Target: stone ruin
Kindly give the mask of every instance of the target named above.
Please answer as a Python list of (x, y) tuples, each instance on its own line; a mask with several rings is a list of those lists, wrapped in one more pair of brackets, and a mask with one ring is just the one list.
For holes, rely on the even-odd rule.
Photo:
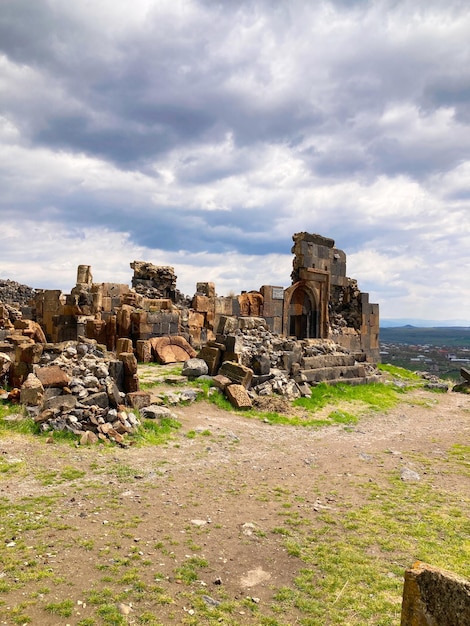
[[(256, 291), (243, 292), (237, 296), (217, 296), (214, 283), (198, 281), (193, 298), (186, 298), (177, 289), (174, 268), (134, 260), (130, 265), (133, 270), (132, 284), (94, 283), (90, 265), (78, 266), (76, 283), (69, 295), (57, 290), (29, 290), (19, 285), (15, 291), (13, 281), (3, 281), (9, 288), (9, 301), (0, 304), (0, 375), (6, 385), (23, 391), (36, 385), (35, 419), (41, 422), (49, 400), (54, 396), (54, 416), (48, 415), (49, 422), (66, 413), (66, 427), (78, 433), (89, 432), (104, 437), (102, 420), (120, 435), (115, 412), (121, 416), (136, 402), (143, 406), (144, 400), (132, 397), (139, 392), (137, 362), (188, 362), (185, 371), (194, 378), (191, 365), (196, 357), (205, 372), (236, 406), (243, 408), (268, 396), (279, 395), (290, 399), (309, 394), (311, 386), (321, 382), (357, 384), (373, 380), (376, 375), (375, 366), (379, 359), (379, 310), (346, 274), (346, 254), (334, 246), (334, 241), (316, 234), (298, 233), (293, 236), (293, 268), (290, 287), (263, 285)], [(41, 369), (52, 364), (65, 372), (71, 379), (65, 384), (39, 387), (36, 378), (41, 382)], [(90, 354), (104, 361), (98, 366), (90, 365)], [(96, 368), (103, 376), (96, 376)]]

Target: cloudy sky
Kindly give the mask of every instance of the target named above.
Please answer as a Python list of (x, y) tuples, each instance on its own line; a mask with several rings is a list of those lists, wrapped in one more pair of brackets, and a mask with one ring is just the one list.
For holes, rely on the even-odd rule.
[(470, 319), (470, 6), (467, 0), (79, 0), (0, 0), (0, 276), (41, 288), (57, 288), (69, 292), (75, 282), (77, 264), (91, 264), (95, 282), (131, 282), (133, 259), (174, 266), (182, 293), (194, 294), (196, 281), (214, 281), (219, 296), (267, 284), (290, 285), (292, 233), (306, 231), (330, 237), (348, 256), (348, 272), (380, 307), (384, 318)]

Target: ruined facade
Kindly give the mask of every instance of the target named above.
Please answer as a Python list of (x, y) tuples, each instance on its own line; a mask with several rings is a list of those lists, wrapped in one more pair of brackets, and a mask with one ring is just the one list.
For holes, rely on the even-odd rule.
[(365, 360), (375, 363), (379, 360), (379, 316), (378, 305), (369, 303), (368, 294), (360, 292), (356, 281), (346, 277), (346, 254), (334, 246), (334, 241), (316, 234), (298, 233), (293, 236), (293, 267), (290, 287), (263, 285), (256, 291), (243, 292), (236, 296), (221, 297), (216, 295), (215, 284), (208, 282), (197, 282), (196, 292), (191, 300), (185, 299), (176, 288), (176, 278), (173, 268), (157, 266), (141, 261), (134, 261), (130, 264), (134, 272), (131, 289), (127, 284), (109, 283), (94, 283), (90, 267), (85, 265), (78, 266), (76, 284), (66, 296), (57, 290), (37, 291), (28, 315), (40, 324), (49, 343), (75, 339), (81, 336), (94, 340), (114, 351), (119, 338), (130, 338), (137, 353), (141, 342), (160, 337), (182, 336), (192, 346), (198, 349), (221, 334), (226, 335), (247, 324), (242, 320), (262, 318), (271, 332), (286, 337), (292, 336), (302, 340), (330, 339)]

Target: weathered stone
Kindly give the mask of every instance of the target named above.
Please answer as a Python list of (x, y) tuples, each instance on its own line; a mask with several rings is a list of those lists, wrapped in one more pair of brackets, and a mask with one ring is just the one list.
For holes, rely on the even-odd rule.
[(169, 375), (164, 377), (164, 382), (168, 384), (173, 385), (183, 384), (187, 382), (187, 377), (185, 376), (173, 375)]
[(0, 379), (6, 375), (9, 371), (12, 363), (11, 357), (7, 354), (0, 352)]
[(219, 319), (217, 330), (217, 334), (226, 335), (235, 331), (238, 327), (238, 321), (236, 317), (221, 315)]
[(14, 328), (21, 330), (24, 335), (30, 338), (35, 342), (45, 344), (46, 342), (46, 338), (44, 333), (40, 325), (36, 321), (30, 320), (25, 320), (21, 319), (14, 322)]
[(86, 398), (82, 400), (82, 404), (86, 406), (92, 406), (94, 405), (100, 408), (105, 409), (109, 407), (109, 398), (107, 392), (100, 392), (91, 394)]
[(29, 343), (27, 344), (21, 344), (16, 347), (16, 360), (30, 364), (36, 364), (40, 362), (40, 359), (43, 352), (43, 345), (39, 343)]
[(454, 392), (458, 392), (466, 394), (470, 394), (470, 382), (464, 382), (453, 386), (452, 391)]
[(213, 282), (197, 282), (196, 285), (196, 292), (203, 295), (204, 296), (211, 298), (216, 296), (215, 285)]
[(152, 346), (148, 340), (138, 340), (136, 343), (136, 354), (138, 362), (143, 363), (148, 363), (153, 361), (152, 350)]
[(115, 381), (109, 378), (106, 382), (106, 392), (108, 396), (110, 406), (117, 407), (121, 402), (121, 395), (118, 387)]
[(132, 340), (128, 338), (118, 338), (116, 344), (116, 355), (119, 359), (121, 353), (133, 353), (133, 347)]
[(416, 472), (415, 471), (408, 468), (403, 468), (401, 471), (400, 476), (402, 481), (407, 482), (415, 482), (420, 480), (420, 475)]
[(255, 375), (265, 375), (269, 374), (271, 365), (271, 361), (268, 355), (264, 354), (257, 354), (252, 358), (251, 363), (251, 367)]
[(11, 387), (20, 388), (24, 382), (31, 371), (31, 366), (23, 362), (17, 363), (12, 363), (9, 374), (9, 380)]
[(470, 581), (452, 573), (423, 563), (418, 562), (405, 572), (401, 618), (401, 626), (462, 626), (470, 624)]
[(151, 394), (143, 390), (130, 393), (126, 394), (126, 399), (129, 405), (135, 409), (139, 410), (150, 405), (151, 401)]
[(467, 369), (462, 367), (460, 370), (460, 374), (466, 381), (470, 381), (470, 370)]
[(225, 388), (225, 392), (226, 396), (229, 401), (235, 408), (242, 409), (248, 409), (252, 408), (252, 402), (244, 386), (239, 384), (231, 384)]
[(366, 375), (366, 371), (363, 363), (351, 366), (333, 367), (324, 367), (316, 369), (310, 369), (302, 371), (308, 382), (329, 382), (342, 378), (346, 379), (353, 378), (364, 378)]
[(171, 336), (169, 337), (165, 337), (153, 338), (151, 341), (153, 350), (157, 360), (159, 363), (166, 364), (180, 362), (184, 362), (196, 356), (196, 353), (192, 347), (183, 337), (177, 336)]
[(44, 392), (44, 388), (41, 382), (35, 375), (31, 373), (23, 384), (21, 388), (20, 395), (20, 402), (25, 405), (32, 406), (38, 406), (42, 403)]
[(52, 419), (55, 415), (54, 411), (50, 409), (47, 409), (42, 411), (34, 417), (34, 422), (40, 424), (48, 421)]
[(212, 379), (213, 386), (218, 388), (224, 390), (228, 385), (233, 384), (230, 378), (227, 377), (220, 374), (215, 375)]
[(132, 393), (138, 391), (139, 391), (139, 378), (137, 374), (126, 376), (124, 378), (124, 390), (126, 394), (128, 393)]
[(141, 416), (145, 419), (157, 419), (174, 417), (171, 411), (166, 407), (153, 404), (142, 408), (140, 412)]
[(80, 439), (80, 445), (92, 445), (97, 444), (99, 440), (95, 433), (89, 430), (88, 430), (83, 433), (83, 434)]
[(45, 409), (49, 409), (63, 411), (67, 412), (68, 411), (74, 409), (77, 404), (77, 398), (71, 394), (67, 394), (53, 397), (44, 402), (43, 407)]
[(124, 386), (124, 366), (122, 362), (118, 360), (111, 360), (108, 365), (109, 373), (110, 377), (115, 381), (119, 389), (122, 390)]
[(62, 387), (69, 386), (71, 378), (66, 372), (56, 365), (53, 365), (45, 367), (39, 367), (35, 369), (35, 373), (41, 382), (44, 388), (49, 387)]
[(208, 366), (206, 362), (202, 359), (196, 358), (191, 358), (184, 363), (181, 374), (189, 378), (196, 378), (202, 375), (208, 374)]
[(124, 369), (124, 377), (131, 376), (137, 373), (137, 360), (133, 353), (129, 352), (124, 352), (119, 354), (119, 360), (123, 363)]
[(205, 346), (198, 352), (197, 358), (205, 361), (207, 365), (208, 369), (208, 374), (212, 376), (216, 374), (219, 368), (221, 359), (222, 351), (218, 347), (210, 346)]
[(222, 365), (219, 370), (219, 374), (227, 377), (235, 383), (241, 385), (246, 388), (249, 388), (253, 375), (253, 371), (249, 368), (243, 365), (237, 363), (225, 361)]
[(330, 367), (345, 366), (354, 365), (356, 360), (354, 355), (348, 354), (331, 354), (327, 355), (321, 355), (302, 358), (301, 364), (304, 369), (312, 369)]

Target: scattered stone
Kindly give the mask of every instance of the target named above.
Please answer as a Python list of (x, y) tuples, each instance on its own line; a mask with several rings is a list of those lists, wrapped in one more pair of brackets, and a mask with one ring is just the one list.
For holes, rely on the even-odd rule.
[(408, 468), (404, 468), (401, 470), (401, 474), (400, 476), (402, 481), (407, 482), (415, 482), (420, 480), (421, 478), (419, 474), (413, 470), (412, 470)]
[(92, 445), (97, 444), (99, 440), (97, 436), (91, 431), (86, 430), (80, 439), (80, 445)]
[(20, 395), (20, 402), (25, 405), (32, 406), (37, 406), (41, 405), (43, 399), (44, 393), (44, 388), (41, 382), (35, 375), (31, 373), (23, 384), (21, 388)]
[(150, 405), (151, 401), (151, 396), (148, 392), (140, 390), (135, 392), (129, 393), (126, 395), (126, 399), (129, 405), (133, 408), (139, 410)]
[(142, 408), (140, 412), (141, 416), (145, 419), (155, 419), (168, 418), (175, 417), (168, 407), (160, 406), (153, 404)]
[(228, 400), (235, 408), (240, 409), (251, 409), (253, 405), (252, 406), (252, 401), (246, 390), (244, 386), (239, 384), (232, 384), (225, 388), (225, 392)]
[(200, 376), (208, 374), (208, 366), (204, 360), (197, 358), (191, 358), (186, 361), (183, 366), (182, 371), (182, 375), (188, 378), (196, 378)]

